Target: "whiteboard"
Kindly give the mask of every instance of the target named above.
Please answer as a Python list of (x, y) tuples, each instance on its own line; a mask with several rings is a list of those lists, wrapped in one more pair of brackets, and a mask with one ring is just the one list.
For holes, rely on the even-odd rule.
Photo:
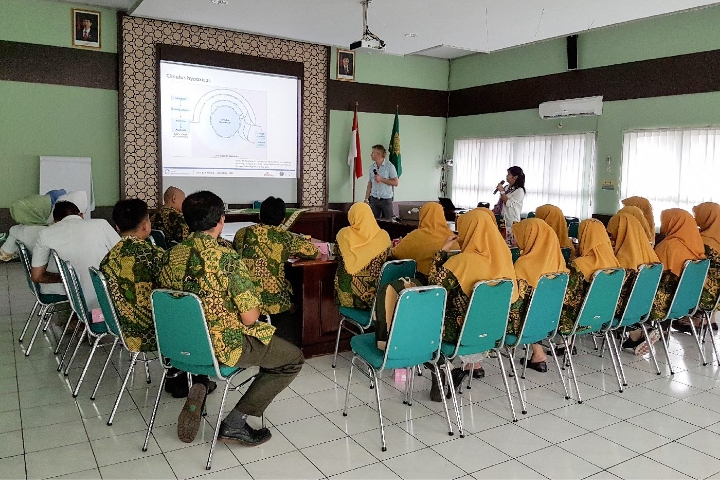
[(88, 193), (87, 211), (83, 212), (86, 219), (90, 217), (90, 212), (95, 209), (91, 164), (91, 157), (71, 157), (49, 156), (40, 156), (40, 176), (39, 193), (44, 194), (51, 190), (63, 189), (68, 192), (77, 191), (84, 191)]

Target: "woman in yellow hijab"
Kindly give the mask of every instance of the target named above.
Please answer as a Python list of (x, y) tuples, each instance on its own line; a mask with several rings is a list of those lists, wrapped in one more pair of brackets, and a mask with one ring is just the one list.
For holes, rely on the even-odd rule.
[(537, 208), (535, 212), (536, 218), (542, 219), (550, 226), (557, 236), (559, 241), (560, 247), (565, 247), (574, 250), (574, 246), (572, 241), (568, 235), (568, 231), (567, 222), (560, 208), (550, 204), (546, 204)]
[[(568, 272), (556, 233), (546, 222), (538, 218), (529, 218), (513, 224), (513, 235), (522, 254), (515, 263), (514, 267), (518, 285), (518, 299), (511, 305), (507, 333), (515, 335), (519, 334), (524, 320), (521, 316), (527, 302), (531, 299), (533, 290), (537, 287), (540, 277), (546, 273)], [(547, 372), (546, 355), (541, 345), (532, 344), (532, 356), (528, 361), (527, 366), (540, 372)], [(524, 359), (520, 359), (522, 364)]]
[(620, 201), (626, 206), (633, 206), (639, 208), (642, 212), (647, 222), (650, 232), (652, 232), (652, 237), (650, 240), (653, 245), (655, 244), (655, 223), (652, 206), (646, 198), (638, 196), (633, 196)]
[[(645, 233), (650, 244), (654, 247), (655, 243), (655, 234), (654, 230), (649, 225), (645, 216), (640, 208), (633, 206), (625, 206), (616, 213), (623, 213), (628, 214), (636, 218), (640, 223), (642, 228)], [(608, 224), (608, 231), (612, 228), (617, 228), (614, 224), (611, 228), (611, 224), (614, 222), (618, 222), (614, 215), (610, 220)]]
[[(710, 259), (710, 266), (702, 294), (699, 306), (701, 310), (708, 311), (713, 308), (720, 290), (720, 204), (712, 202), (706, 202), (698, 205), (693, 208), (696, 222), (700, 229), (700, 235), (703, 241), (705, 253), (706, 257)], [(717, 323), (712, 322), (713, 329), (717, 331)]]
[[(479, 281), (506, 278), (512, 279), (514, 283), (512, 301), (517, 300), (518, 296), (511, 253), (497, 227), (494, 215), (489, 209), (477, 208), (458, 217), (457, 223), (459, 235), (457, 239), (462, 249), (460, 253), (453, 256), (448, 254), (456, 240), (454, 236), (449, 237), (440, 250), (435, 255), (428, 277), (429, 284), (442, 285), (447, 291), (446, 309), (443, 334), (443, 341), (456, 342), (467, 311), (474, 284)], [(479, 364), (475, 364), (476, 376), (485, 375)]]
[(651, 312), (651, 319), (657, 320), (666, 316), (673, 296), (677, 288), (684, 264), (688, 260), (705, 258), (705, 247), (696, 222), (690, 213), (680, 208), (672, 208), (661, 212), (661, 219), (660, 234), (664, 236), (663, 240), (654, 248), (659, 259), (664, 265), (664, 270)]
[(614, 254), (612, 246), (604, 225), (598, 219), (586, 219), (579, 224), (579, 257), (569, 262), (568, 267), (570, 271), (568, 285), (560, 320), (560, 330), (563, 334), (571, 332), (583, 301), (592, 280), (593, 273), (601, 269), (621, 267)]
[[(399, 244), (392, 249), (392, 256), (397, 259), (414, 259), (417, 263), (417, 269), (416, 276), (426, 283), (434, 255), (440, 250), (445, 243), (447, 238), (454, 234), (447, 225), (442, 206), (435, 202), (428, 202), (421, 207), (419, 214), (419, 224), (417, 229), (411, 232), (401, 240)], [(460, 250), (460, 245), (456, 242), (450, 247), (454, 250)]]
[(335, 292), (336, 302), (339, 306), (366, 310), (370, 309), (374, 300), (382, 266), (389, 256), (391, 243), (388, 233), (379, 227), (369, 206), (364, 203), (356, 203), (350, 209), (348, 213), (349, 226), (339, 230), (337, 237), (337, 244), (339, 251), (338, 266), (335, 278)]

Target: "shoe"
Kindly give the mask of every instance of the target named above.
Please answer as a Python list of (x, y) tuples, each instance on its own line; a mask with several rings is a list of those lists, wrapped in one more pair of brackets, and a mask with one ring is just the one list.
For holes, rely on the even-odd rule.
[(630, 338), (626, 339), (622, 344), (622, 348), (624, 349), (628, 349), (633, 350), (642, 343), (643, 343), (644, 339), (645, 338), (641, 337), (637, 340), (633, 340)]
[(18, 253), (9, 254), (1, 250), (0, 251), (0, 261), (5, 262), (9, 262), (19, 257)]
[[(555, 354), (558, 356), (563, 356), (565, 353), (565, 347), (563, 346), (556, 346), (555, 349)], [(572, 348), (572, 355), (577, 355), (577, 349), (574, 345)], [(546, 352), (547, 355), (552, 355), (552, 351), (549, 349), (547, 349)]]
[(649, 339), (643, 340), (634, 350), (634, 354), (637, 356), (644, 356), (645, 354), (649, 353), (650, 349), (650, 345), (656, 343), (660, 338), (660, 333), (657, 329), (653, 329), (649, 334)]
[[(548, 369), (546, 361), (536, 362), (528, 361), (527, 364), (527, 368), (529, 368), (537, 371), (541, 373), (546, 373)], [(520, 364), (523, 365), (525, 361), (525, 357), (520, 359)]]
[(481, 379), (485, 377), (485, 372), (483, 368), (481, 367), (479, 368), (477, 368), (473, 369), (473, 378), (476, 379)]
[[(455, 389), (459, 389), (461, 385), (464, 380), (469, 374), (469, 370), (465, 370), (461, 368), (454, 368), (451, 373), (453, 385)], [(446, 398), (451, 398), (452, 394), (449, 388), (446, 394)]]
[(207, 394), (210, 394), (217, 389), (217, 383), (211, 380), (205, 375), (192, 375), (193, 384), (198, 383), (205, 385), (207, 389)]
[(259, 445), (266, 442), (271, 439), (271, 433), (267, 428), (255, 429), (249, 426), (246, 422), (242, 428), (234, 428), (229, 426), (223, 421), (220, 426), (218, 434), (218, 439), (237, 441), (241, 444), (251, 446)]
[(207, 392), (207, 387), (202, 384), (195, 384), (190, 389), (184, 406), (180, 413), (177, 426), (179, 439), (186, 443), (191, 443), (195, 438), (199, 429), (202, 417), (202, 412)]
[(442, 395), (445, 394), (446, 386), (446, 382), (444, 370), (440, 370), (440, 376), (442, 387), (442, 393), (441, 388), (434, 373), (430, 375), (432, 384), (431, 383), (430, 397), (431, 401), (436, 402), (442, 402)]

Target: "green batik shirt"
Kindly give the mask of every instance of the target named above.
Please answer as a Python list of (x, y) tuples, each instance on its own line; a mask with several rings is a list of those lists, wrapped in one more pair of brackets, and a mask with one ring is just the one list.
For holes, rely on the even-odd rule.
[(699, 304), (699, 309), (705, 311), (709, 311), (713, 309), (720, 293), (720, 253), (706, 244), (705, 245), (705, 255), (711, 261)]
[(291, 310), (292, 306), (291, 300), (292, 288), (289, 282), (285, 277), (285, 264), (291, 256), (306, 259), (313, 259), (317, 257), (319, 252), (315, 245), (296, 234), (289, 232), (278, 226), (257, 224), (237, 231), (233, 243), (234, 248), (242, 257), (243, 261), (249, 272), (261, 299), (261, 313), (271, 315)]
[(335, 302), (338, 306), (366, 310), (370, 310), (373, 304), (375, 298), (381, 270), (383, 265), (390, 255), (390, 247), (379, 254), (368, 263), (365, 267), (353, 274), (347, 273), (342, 256), (338, 256), (338, 264), (336, 274), (334, 281), (335, 289)]
[(457, 278), (451, 271), (444, 267), (444, 263), (451, 257), (447, 252), (440, 250), (434, 256), (428, 276), (428, 285), (439, 285), (443, 287), (447, 290), (446, 306), (443, 333), (443, 341), (452, 342), (457, 342), (460, 332), (460, 328), (464, 321), (467, 310), (469, 306), (470, 297), (463, 291)]
[[(569, 270), (567, 291), (566, 291), (560, 316), (559, 333), (568, 334), (572, 331), (586, 295), (590, 286), (590, 282), (586, 280), (584, 274), (578, 269), (574, 260), (567, 264)], [(578, 333), (586, 328), (578, 326)]]
[(164, 234), (169, 245), (181, 242), (187, 238), (190, 232), (187, 224), (182, 213), (170, 207), (163, 206), (151, 217), (151, 224), (153, 229), (161, 230)]
[(153, 289), (158, 287), (157, 281), (164, 250), (136, 237), (128, 236), (122, 238), (108, 253), (100, 263), (100, 269), (107, 278), (109, 292), (117, 312), (119, 322), (123, 332), (128, 349), (132, 351), (157, 351), (154, 325), (151, 308), (150, 295)]
[(275, 330), (270, 324), (259, 322), (249, 328), (241, 323), (241, 314), (260, 306), (260, 302), (249, 274), (239, 254), (233, 250), (220, 246), (214, 238), (202, 232), (193, 232), (186, 240), (165, 252), (159, 277), (159, 284), (164, 288), (194, 293), (201, 298), (212, 343), (218, 360), (225, 365), (235, 366), (242, 355), (243, 335), (249, 335), (255, 337), (265, 345), (269, 344)]

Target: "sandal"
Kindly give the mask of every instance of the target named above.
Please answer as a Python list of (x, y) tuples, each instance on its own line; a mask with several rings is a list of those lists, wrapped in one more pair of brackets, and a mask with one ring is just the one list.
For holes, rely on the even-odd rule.
[[(546, 373), (548, 369), (546, 361), (536, 362), (528, 361), (527, 364), (527, 368), (529, 368), (537, 371), (541, 373)], [(525, 357), (520, 359), (520, 364), (523, 365), (525, 361)]]

